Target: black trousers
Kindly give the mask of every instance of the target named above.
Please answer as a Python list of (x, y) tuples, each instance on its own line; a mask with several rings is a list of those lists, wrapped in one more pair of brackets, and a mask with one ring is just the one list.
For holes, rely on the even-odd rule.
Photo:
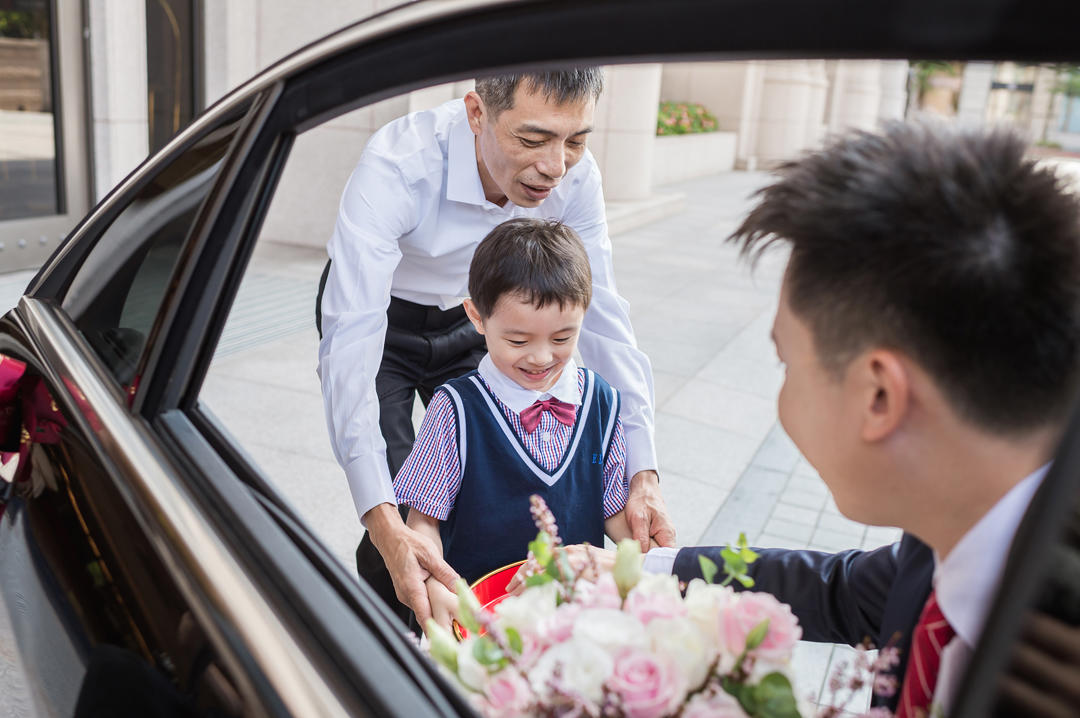
[[(447, 381), (475, 369), (486, 350), (483, 337), (475, 330), (461, 306), (445, 311), (392, 297), (388, 310), (388, 326), (381, 365), (376, 378), (376, 387), (380, 408), (380, 428), (386, 443), (388, 468), (392, 477), (396, 475), (412, 448), (415, 438), (412, 420), (412, 410), (415, 394), (427, 406), (436, 388)], [(404, 622), (410, 625), (411, 611), (397, 600), (389, 572), (369, 536), (365, 534), (356, 551), (357, 571)], [(399, 506), (404, 520), (408, 507)]]

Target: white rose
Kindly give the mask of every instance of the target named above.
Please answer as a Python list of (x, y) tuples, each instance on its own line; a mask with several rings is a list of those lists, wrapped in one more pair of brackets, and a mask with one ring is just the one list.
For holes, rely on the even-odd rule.
[(673, 660), (685, 680), (685, 685), (692, 690), (701, 686), (707, 678), (708, 670), (716, 654), (715, 649), (707, 645), (704, 637), (696, 624), (688, 619), (677, 618), (673, 619), (656, 619), (647, 624), (646, 631), (652, 650), (666, 654)]
[(667, 595), (676, 598), (682, 599), (678, 584), (678, 577), (671, 574), (658, 574), (644, 573), (640, 579), (632, 590), (631, 593), (648, 594), (656, 594)]
[(584, 641), (608, 651), (612, 655), (625, 647), (648, 648), (649, 640), (644, 631), (644, 624), (632, 615), (617, 609), (598, 608), (582, 610), (575, 619), (572, 634), (574, 639)]
[(494, 608), (499, 625), (503, 627), (513, 627), (521, 633), (535, 633), (538, 624), (546, 618), (555, 613), (559, 588), (554, 581), (542, 585), (527, 588), (523, 593), (505, 599)]
[(466, 688), (476, 691), (482, 691), (488, 680), (488, 670), (473, 656), (473, 647), (476, 640), (469, 638), (458, 644), (457, 661), (457, 677)]
[[(688, 611), (688, 618), (698, 626), (702, 633), (710, 650), (725, 651), (721, 633), (722, 629), (721, 615), (735, 599), (734, 591), (728, 587), (707, 583), (700, 579), (693, 579), (687, 587), (684, 603)], [(730, 656), (730, 661), (734, 660), (735, 656)]]
[(586, 640), (572, 638), (567, 641), (553, 646), (540, 657), (529, 673), (529, 680), (533, 690), (539, 696), (546, 697), (552, 693), (551, 682), (557, 669), (559, 672), (558, 682), (598, 704), (603, 699), (603, 686), (613, 671), (614, 661), (607, 651)]

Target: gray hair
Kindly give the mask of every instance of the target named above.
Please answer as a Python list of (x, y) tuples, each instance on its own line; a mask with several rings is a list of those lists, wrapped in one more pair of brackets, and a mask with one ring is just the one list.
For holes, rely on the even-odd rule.
[(603, 70), (599, 67), (585, 67), (562, 71), (509, 74), (476, 79), (476, 90), (486, 106), (495, 115), (512, 108), (517, 87), (524, 81), (529, 92), (540, 93), (548, 100), (560, 105), (570, 102), (576, 102), (590, 97), (594, 100), (598, 99), (603, 89)]

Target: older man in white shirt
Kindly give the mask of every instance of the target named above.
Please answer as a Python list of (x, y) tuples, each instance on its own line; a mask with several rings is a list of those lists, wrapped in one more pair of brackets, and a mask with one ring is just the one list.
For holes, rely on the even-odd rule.
[(414, 611), (422, 625), (430, 613), (422, 581), (430, 572), (449, 585), (457, 576), (428, 541), (403, 525), (390, 480), (407, 456), (414, 438), (410, 412), (416, 392), (425, 404), (438, 384), (476, 367), (484, 345), (467, 320), (460, 304), (467, 292), (468, 268), (475, 246), (495, 226), (508, 219), (526, 216), (559, 219), (577, 231), (586, 247), (593, 274), (593, 301), (586, 315), (579, 346), (583, 359), (622, 392), (631, 494), (626, 507), (632, 530), (646, 547), (650, 536), (662, 545), (673, 545), (674, 535), (659, 491), (653, 431), (653, 388), (650, 361), (637, 349), (625, 302), (615, 287), (599, 169), (585, 146), (603, 79), (599, 68), (478, 79), (476, 91), (432, 110), (410, 114), (383, 127), (372, 137), (344, 191), (335, 230), (328, 246), (331, 261), (320, 301), (322, 338), (319, 351), (319, 369), (333, 448), (349, 482), (356, 509), (368, 531), (357, 552), (358, 570), (388, 602), (395, 596)]

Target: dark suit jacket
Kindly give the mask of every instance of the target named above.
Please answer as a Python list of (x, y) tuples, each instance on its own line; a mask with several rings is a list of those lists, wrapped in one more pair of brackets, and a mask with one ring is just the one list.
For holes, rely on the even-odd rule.
[[(894, 671), (899, 687), (902, 683), (913, 630), (930, 592), (934, 565), (931, 549), (913, 536), (905, 534), (900, 542), (871, 551), (852, 550), (833, 554), (807, 550), (755, 549), (761, 557), (748, 568), (756, 583), (752, 590), (769, 592), (791, 606), (802, 627), (804, 640), (842, 643), (856, 645), (868, 637), (878, 648), (891, 643), (901, 650), (900, 664)], [(673, 572), (683, 581), (701, 577), (698, 555), (705, 555), (719, 566), (723, 565), (719, 547), (690, 547), (678, 551)], [(872, 705), (894, 708), (898, 695), (887, 698), (875, 695)]]

